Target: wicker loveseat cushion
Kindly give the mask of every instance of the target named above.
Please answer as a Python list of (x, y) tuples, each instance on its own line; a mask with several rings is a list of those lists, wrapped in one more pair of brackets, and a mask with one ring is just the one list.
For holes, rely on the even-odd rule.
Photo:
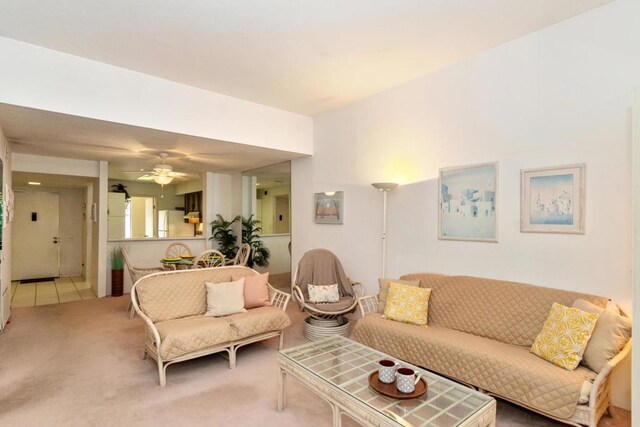
[(227, 316), (235, 335), (235, 339), (243, 338), (269, 332), (282, 330), (291, 325), (291, 320), (285, 312), (279, 309), (269, 306), (251, 309), (246, 312)]
[(528, 348), (512, 345), (475, 335), (438, 326), (421, 327), (383, 319), (379, 313), (372, 313), (359, 320), (354, 329), (352, 338), (366, 345), (409, 362), (498, 394), (514, 401), (559, 418), (569, 418), (574, 413), (580, 390), (585, 379), (594, 379), (596, 374), (585, 368), (580, 367), (573, 371), (562, 370), (530, 353)]
[(236, 314), (223, 317), (211, 317), (199, 315), (164, 321), (156, 324), (162, 342), (160, 350), (162, 357), (166, 362), (188, 353), (268, 332), (280, 331), (292, 324), (286, 313), (274, 307), (260, 307)]
[(233, 340), (236, 335), (228, 319), (224, 317), (206, 317), (201, 315), (163, 321), (155, 325), (161, 338), (160, 354), (164, 361), (169, 361), (188, 353), (225, 343)]

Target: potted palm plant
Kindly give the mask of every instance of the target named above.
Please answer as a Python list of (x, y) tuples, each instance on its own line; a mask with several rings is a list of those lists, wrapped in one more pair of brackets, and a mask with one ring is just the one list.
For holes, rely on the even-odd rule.
[(267, 247), (264, 246), (259, 234), (262, 229), (260, 225), (261, 221), (253, 218), (253, 214), (247, 218), (242, 218), (242, 242), (249, 244), (251, 250), (247, 264), (248, 267), (253, 268), (254, 266), (265, 267), (269, 265), (270, 251)]
[(114, 247), (111, 251), (110, 256), (111, 254), (111, 296), (123, 296), (123, 282), (124, 262), (124, 258), (120, 247)]
[(211, 222), (212, 230), (212, 236), (210, 239), (215, 240), (218, 244), (218, 250), (226, 256), (224, 258), (231, 259), (235, 256), (238, 249), (237, 242), (237, 238), (232, 229), (233, 224), (237, 223), (242, 218), (238, 215), (229, 221), (224, 219), (220, 214), (217, 214), (215, 220)]

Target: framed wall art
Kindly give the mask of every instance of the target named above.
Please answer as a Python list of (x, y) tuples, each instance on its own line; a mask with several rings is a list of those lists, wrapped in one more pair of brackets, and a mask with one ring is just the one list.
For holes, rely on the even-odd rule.
[(343, 224), (344, 218), (344, 196), (342, 191), (333, 192), (315, 193), (315, 202), (314, 219), (316, 224)]
[(546, 168), (521, 170), (521, 232), (584, 234), (585, 230), (585, 163), (565, 166)]
[(450, 240), (463, 240), (489, 242), (497, 242), (497, 232), (498, 162), (440, 169), (439, 178), (438, 208), (439, 228), (439, 239)]

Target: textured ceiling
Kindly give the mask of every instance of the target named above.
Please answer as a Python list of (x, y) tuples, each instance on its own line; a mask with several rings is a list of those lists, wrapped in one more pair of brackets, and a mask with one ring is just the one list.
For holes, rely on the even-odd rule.
[(189, 1), (167, 0), (120, 0), (98, 1), (76, 0), (3, 0), (0, 4), (0, 35), (255, 102), (308, 115), (312, 115), (353, 102), (460, 61), (465, 58), (604, 4), (610, 0), (308, 0), (199, 0)]

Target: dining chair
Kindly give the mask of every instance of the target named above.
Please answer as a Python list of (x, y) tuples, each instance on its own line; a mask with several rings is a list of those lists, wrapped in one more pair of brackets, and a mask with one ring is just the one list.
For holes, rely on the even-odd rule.
[[(121, 248), (121, 252), (126, 266), (129, 272), (131, 279), (133, 285), (141, 278), (147, 275), (165, 270), (162, 266), (155, 267), (142, 267), (134, 266), (130, 260), (128, 252), (126, 248)], [(129, 317), (132, 318), (135, 316), (135, 311), (133, 307), (131, 300), (128, 307)]]
[(240, 247), (236, 253), (235, 257), (231, 260), (227, 260), (226, 265), (246, 266), (251, 252), (251, 246), (247, 243), (243, 243)]
[(206, 268), (224, 266), (225, 264), (225, 258), (223, 254), (219, 251), (214, 249), (210, 249), (204, 251), (194, 258), (192, 269), (201, 268)]
[(192, 255), (192, 251), (186, 244), (179, 242), (169, 244), (165, 252), (165, 258), (178, 258), (184, 255)]

